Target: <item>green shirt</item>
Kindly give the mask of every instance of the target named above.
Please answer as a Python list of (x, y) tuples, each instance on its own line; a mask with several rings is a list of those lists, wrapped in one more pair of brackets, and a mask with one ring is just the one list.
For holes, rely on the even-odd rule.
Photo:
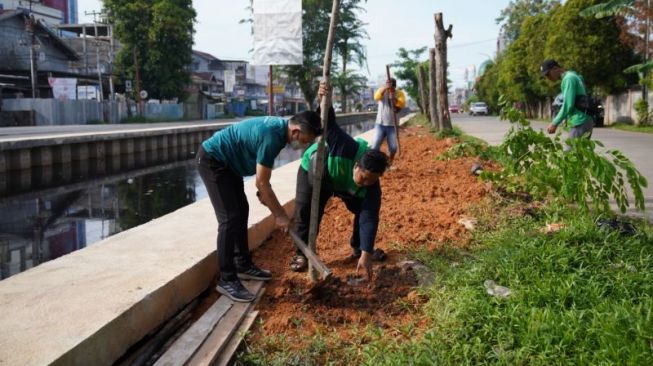
[(583, 80), (576, 72), (569, 70), (564, 73), (561, 84), (561, 89), (563, 97), (563, 103), (558, 113), (553, 120), (553, 124), (557, 126), (566, 119), (567, 119), (569, 125), (573, 127), (581, 125), (592, 118), (575, 107), (576, 97), (580, 95), (587, 95), (586, 92)]
[[(327, 158), (327, 176), (330, 187), (334, 192), (342, 193), (359, 198), (364, 198), (367, 193), (367, 188), (358, 186), (354, 181), (353, 171), (355, 164), (368, 148), (368, 143), (361, 139), (356, 139), (357, 148), (354, 155), (347, 156), (342, 154), (334, 154), (328, 153)], [(301, 167), (308, 172), (311, 164), (311, 156), (316, 152), (318, 144), (315, 143), (307, 149), (302, 158)], [(327, 148), (327, 151), (334, 150)]]
[(211, 137), (203, 142), (202, 146), (207, 153), (216, 159), (225, 163), (236, 173), (242, 176), (249, 176), (256, 174), (256, 165), (259, 164), (272, 169), (276, 157), (287, 143), (287, 129), (288, 123), (284, 118), (269, 116), (263, 116), (244, 120), (229, 127), (218, 131)]

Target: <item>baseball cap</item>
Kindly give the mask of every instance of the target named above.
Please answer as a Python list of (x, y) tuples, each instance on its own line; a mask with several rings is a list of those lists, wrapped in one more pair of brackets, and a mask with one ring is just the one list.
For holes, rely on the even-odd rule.
[(557, 61), (556, 61), (552, 59), (547, 59), (541, 64), (540, 71), (541, 76), (546, 76), (550, 70), (551, 71), (554, 67), (560, 67), (560, 66)]

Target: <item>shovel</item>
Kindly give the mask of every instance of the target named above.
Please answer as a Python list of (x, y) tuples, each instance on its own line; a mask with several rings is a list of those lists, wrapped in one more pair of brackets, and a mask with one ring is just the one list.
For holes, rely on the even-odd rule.
[(322, 262), (315, 252), (313, 252), (299, 236), (299, 235), (291, 230), (288, 230), (289, 234), (297, 246), (315, 269), (320, 273), (323, 281), (329, 278), (332, 274), (331, 270)]

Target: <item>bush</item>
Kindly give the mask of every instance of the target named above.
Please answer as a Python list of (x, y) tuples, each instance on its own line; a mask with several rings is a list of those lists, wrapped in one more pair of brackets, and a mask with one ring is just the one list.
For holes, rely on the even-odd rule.
[(640, 125), (647, 125), (649, 122), (650, 117), (649, 106), (647, 101), (643, 99), (641, 99), (636, 102), (635, 101), (634, 107), (637, 113), (637, 124)]

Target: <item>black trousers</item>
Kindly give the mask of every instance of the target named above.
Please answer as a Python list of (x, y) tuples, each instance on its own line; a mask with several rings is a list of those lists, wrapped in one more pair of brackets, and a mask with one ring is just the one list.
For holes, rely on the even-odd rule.
[[(313, 189), (312, 180), (311, 182), (307, 171), (300, 167), (297, 174), (297, 179), (295, 203), (295, 231), (304, 242), (308, 244), (310, 217)], [(360, 237), (359, 214), (361, 210), (362, 200), (357, 198), (338, 195), (343, 201), (349, 211), (355, 214), (352, 235), (350, 241), (351, 247), (357, 249), (360, 247)], [(318, 234), (319, 232), (319, 225), (321, 222), (326, 204), (334, 194), (327, 183), (325, 183), (326, 179), (323, 179), (320, 194), (318, 225)], [(298, 248), (296, 255), (304, 255)]]
[(216, 215), (218, 223), (217, 246), (217, 252), (220, 278), (228, 282), (236, 279), (237, 268), (246, 268), (252, 263), (248, 245), (247, 228), (249, 207), (244, 190), (243, 178), (234, 172), (223, 162), (212, 157), (200, 146), (198, 150), (197, 161), (199, 173), (205, 185)]

